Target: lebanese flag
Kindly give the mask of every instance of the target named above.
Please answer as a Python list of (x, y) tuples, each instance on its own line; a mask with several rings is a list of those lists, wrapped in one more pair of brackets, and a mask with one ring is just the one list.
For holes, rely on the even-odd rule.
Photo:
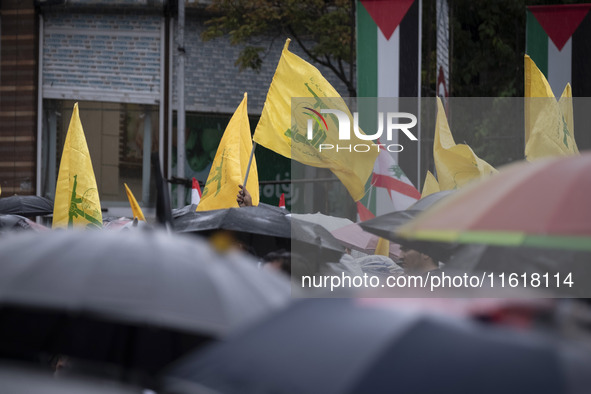
[(382, 149), (376, 160), (370, 182), (369, 190), (364, 197), (357, 204), (358, 212), (359, 216), (362, 221), (387, 213), (406, 209), (421, 197), (419, 192), (395, 161), (387, 150)]
[(591, 79), (588, 68), (591, 49), (591, 16), (589, 12), (591, 4), (570, 4), (565, 5), (531, 6), (527, 7), (526, 47), (526, 52), (546, 77), (556, 97), (560, 96), (567, 83), (571, 83), (573, 97), (587, 97), (591, 91)]

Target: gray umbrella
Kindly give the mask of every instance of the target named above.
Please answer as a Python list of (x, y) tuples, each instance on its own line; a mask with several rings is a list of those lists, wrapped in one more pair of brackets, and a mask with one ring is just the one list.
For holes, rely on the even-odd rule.
[(0, 214), (0, 233), (6, 233), (18, 231), (36, 231), (36, 232), (49, 230), (48, 228), (29, 219), (25, 217), (19, 215), (9, 214)]
[(392, 212), (378, 216), (375, 218), (359, 223), (360, 226), (366, 231), (384, 238), (394, 241), (401, 241), (395, 234), (396, 229), (413, 219), (419, 214), (444, 198), (455, 192), (454, 190), (447, 190), (431, 194), (419, 200), (405, 210)]
[(30, 195), (23, 196), (19, 195), (0, 198), (0, 213), (7, 214), (11, 214), (29, 217), (48, 215), (53, 213), (53, 201), (42, 196)]
[(535, 290), (543, 292), (549, 297), (561, 296), (587, 298), (591, 297), (591, 290), (589, 286), (591, 278), (591, 252), (519, 246), (504, 246), (477, 244), (465, 244), (457, 247), (450, 259), (446, 261), (445, 271), (450, 274), (457, 274), (470, 273), (491, 275), (497, 279), (497, 289), (501, 298), (507, 290), (500, 286), (501, 273), (506, 280), (511, 277), (528, 278), (525, 282), (516, 280), (514, 287), (524, 287), (529, 288), (538, 281), (529, 279), (537, 277), (540, 282)]
[(320, 225), (294, 217), (283, 209), (262, 205), (250, 207), (234, 208), (197, 212), (191, 209), (182, 211), (174, 218), (174, 227), (176, 232), (201, 234), (207, 236), (214, 232), (222, 230), (232, 232), (236, 238), (249, 245), (253, 246), (259, 256), (282, 248), (289, 249), (319, 261), (337, 261), (344, 252), (344, 248), (334, 237), (330, 232)]
[(76, 357), (113, 363), (128, 369), (136, 369), (153, 372), (190, 349), (204, 342), (225, 336), (228, 332), (252, 322), (287, 303), (291, 295), (288, 281), (273, 273), (257, 269), (253, 261), (241, 254), (219, 255), (204, 241), (179, 235), (172, 236), (156, 231), (113, 232), (68, 230), (41, 234), (21, 233), (0, 240), (0, 320), (11, 324), (0, 324), (0, 355), (23, 357), (39, 352), (67, 354)]
[(0, 365), (0, 380), (2, 383), (2, 392), (9, 394), (27, 393), (28, 394), (78, 394), (82, 393), (87, 394), (142, 394), (142, 389), (107, 380), (92, 379), (85, 377), (72, 377), (56, 379), (49, 371), (43, 371), (7, 365)]
[(406, 209), (413, 210), (424, 210), (430, 207), (434, 204), (438, 202), (442, 199), (456, 192), (453, 188), (452, 190), (446, 190), (430, 194), (420, 199)]
[(302, 301), (221, 343), (190, 356), (178, 363), (169, 373), (168, 388), (173, 393), (193, 393), (193, 388), (207, 386), (227, 394), (270, 393), (319, 393), (328, 394), (365, 393), (445, 393), (456, 394), (587, 393), (591, 384), (591, 376), (587, 370), (591, 362), (590, 350), (578, 348), (572, 343), (561, 342), (534, 332), (519, 332), (504, 328), (483, 325), (469, 320), (406, 310), (383, 309), (369, 305), (371, 301), (316, 299)]
[(324, 227), (318, 224), (292, 217), (291, 221), (292, 253), (296, 253), (317, 265), (324, 262), (338, 262), (341, 256), (345, 253), (345, 249), (339, 241)]
[(227, 231), (232, 233), (234, 237), (244, 243), (253, 247), (257, 255), (262, 257), (269, 252), (281, 249), (290, 249), (289, 240), (291, 236), (291, 218), (283, 212), (263, 206), (254, 206), (252, 207), (233, 208), (196, 212), (192, 209), (185, 211), (179, 211), (178, 215), (173, 219), (174, 231), (182, 233), (192, 233), (202, 235), (207, 237), (219, 231)]
[(453, 194), (456, 190), (447, 190), (431, 194), (419, 200), (405, 210), (388, 213), (363, 222), (358, 223), (363, 230), (402, 245), (408, 248), (420, 250), (428, 254), (435, 259), (441, 261), (446, 261), (455, 250), (458, 245), (419, 241), (410, 241), (396, 235), (396, 230), (413, 219), (418, 215), (449, 195)]
[(233, 208), (196, 212), (192, 211), (186, 212), (178, 216), (174, 220), (174, 227), (177, 232), (199, 232), (215, 230), (225, 230), (241, 232), (246, 232), (252, 234), (289, 238), (291, 219), (282, 212), (258, 206), (251, 207)]

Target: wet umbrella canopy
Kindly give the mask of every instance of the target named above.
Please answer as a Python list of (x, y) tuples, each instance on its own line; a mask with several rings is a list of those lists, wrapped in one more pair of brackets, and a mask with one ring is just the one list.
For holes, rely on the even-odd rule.
[(337, 261), (344, 252), (344, 247), (321, 225), (294, 217), (283, 210), (266, 206), (254, 206), (252, 207), (232, 208), (216, 210), (195, 212), (191, 211), (181, 213), (174, 220), (175, 231), (183, 233), (188, 232), (207, 235), (220, 230), (232, 232), (237, 239), (247, 244), (252, 245), (259, 256), (278, 249), (285, 248), (307, 256), (315, 260), (324, 261)]
[(440, 202), (447, 197), (455, 193), (454, 189), (434, 193), (419, 200), (405, 210), (392, 212), (378, 216), (375, 218), (359, 223), (360, 226), (366, 231), (392, 241), (400, 241), (400, 237), (395, 234), (396, 230), (403, 225), (409, 222), (423, 211)]
[[(378, 236), (363, 230), (358, 223), (354, 223), (347, 226), (332, 231), (331, 234), (341, 243), (347, 247), (364, 253), (373, 255), (379, 240)], [(394, 243), (390, 243), (389, 248), (389, 256), (393, 259), (397, 259), (400, 254), (400, 248), (398, 244)]]
[(195, 233), (208, 236), (220, 230), (232, 232), (235, 238), (253, 247), (258, 256), (263, 256), (269, 252), (283, 248), (289, 249), (289, 239), (291, 235), (291, 218), (281, 211), (260, 206), (251, 207), (233, 208), (196, 212), (192, 210), (185, 212), (174, 218), (174, 228), (176, 232), (185, 233)]
[(544, 297), (576, 297), (587, 298), (591, 297), (591, 264), (591, 251), (566, 250), (519, 246), (508, 246), (473, 244), (465, 244), (456, 248), (451, 258), (446, 261), (445, 271), (451, 274), (475, 273), (479, 275), (486, 273), (498, 279), (496, 289), (500, 297), (506, 296), (500, 283), (501, 278), (531, 277), (531, 281), (518, 281), (514, 287), (532, 287)]
[(209, 230), (227, 230), (255, 234), (288, 238), (290, 237), (290, 218), (281, 212), (274, 210), (256, 206), (252, 207), (232, 208), (216, 210), (196, 212), (188, 212), (175, 218), (174, 223), (174, 227), (177, 232), (208, 231)]
[(39, 216), (51, 214), (53, 213), (53, 202), (45, 197), (39, 196), (25, 196), (15, 195), (13, 196), (0, 198), (0, 213), (5, 214), (11, 214), (29, 217)]
[(22, 216), (10, 214), (0, 214), (0, 233), (8, 233), (18, 231), (26, 231), (30, 230), (36, 232), (49, 230), (48, 228)]
[(168, 389), (176, 393), (192, 393), (197, 384), (227, 393), (340, 393), (383, 393), (387, 392), (471, 394), (526, 393), (586, 393), (591, 383), (591, 376), (585, 371), (591, 361), (589, 353), (532, 333), (521, 333), (502, 328), (491, 327), (467, 320), (427, 314), (423, 312), (383, 309), (366, 304), (372, 301), (323, 299), (299, 302), (223, 343), (191, 356), (177, 364), (169, 374)]
[(0, 324), (0, 355), (17, 357), (38, 352), (59, 354), (116, 364), (125, 368), (154, 372), (188, 350), (206, 341), (222, 337), (232, 330), (252, 322), (269, 312), (285, 305), (291, 299), (289, 283), (274, 273), (258, 270), (252, 260), (241, 254), (219, 255), (206, 243), (197, 239), (151, 231), (116, 232), (67, 230), (39, 234), (23, 233), (3, 238), (0, 242), (0, 319), (11, 324)]
[(292, 218), (291, 223), (292, 253), (297, 253), (316, 265), (324, 262), (337, 262), (346, 251), (340, 242), (323, 226), (304, 220)]
[(531, 162), (522, 161), (503, 167), (497, 174), (469, 185), (425, 212), (414, 220), (398, 230), (397, 235), (410, 239), (451, 242), (564, 249), (591, 251), (591, 210), (589, 204), (591, 193), (591, 152), (584, 152), (579, 155), (565, 157), (541, 159)]
[(66, 379), (57, 379), (46, 371), (41, 371), (33, 369), (18, 368), (14, 366), (6, 365), (0, 365), (0, 379), (3, 393), (50, 394), (141, 394), (142, 390), (138, 387), (123, 385), (113, 381), (92, 379), (79, 377), (69, 377)]
[(353, 223), (350, 219), (327, 215), (318, 212), (313, 214), (300, 214), (292, 213), (292, 217), (300, 220), (309, 222), (314, 223), (320, 225), (326, 229), (331, 232), (337, 229), (344, 227)]

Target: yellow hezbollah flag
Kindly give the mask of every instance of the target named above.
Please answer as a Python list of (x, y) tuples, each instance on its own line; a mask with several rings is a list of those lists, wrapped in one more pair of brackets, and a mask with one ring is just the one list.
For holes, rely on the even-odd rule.
[[(267, 95), (261, 117), (254, 134), (254, 141), (284, 156), (310, 166), (328, 168), (339, 178), (356, 202), (364, 196), (366, 182), (373, 170), (374, 163), (379, 152), (375, 149), (371, 149), (367, 152), (357, 152), (349, 148), (361, 144), (372, 143), (357, 137), (355, 133), (350, 132), (350, 140), (339, 140), (339, 121), (336, 115), (324, 113), (321, 110), (337, 110), (348, 116), (352, 131), (353, 118), (344, 100), (316, 68), (288, 50), (289, 38), (285, 44), (281, 57)], [(339, 145), (346, 145), (350, 150), (338, 149)], [(292, 109), (292, 97), (296, 99)], [(308, 129), (314, 131), (309, 134)]]
[(424, 184), (422, 189), (421, 198), (423, 198), (429, 195), (440, 191), (439, 183), (438, 182), (434, 175), (429, 171), (428, 170), (425, 180)]
[[(201, 200), (196, 211), (202, 211), (238, 207), (236, 199), (239, 191), (238, 185), (243, 183), (245, 177), (252, 148), (252, 144), (247, 109), (247, 93), (235, 112), (226, 128), (217, 150), (209, 175), (203, 190)], [(253, 156), (252, 163), (246, 187), (251, 196), (253, 205), (259, 205), (259, 188), (256, 161)]]
[(554, 98), (554, 95), (549, 84), (541, 71), (537, 67), (531, 58), (527, 55), (524, 56), (524, 80), (525, 84), (524, 89), (525, 99), (525, 143), (527, 144), (533, 126), (533, 122), (538, 118), (539, 113), (543, 108), (540, 104), (542, 100), (528, 100), (528, 98), (546, 98), (550, 97)]
[(574, 128), (572, 104), (572, 91), (569, 83), (565, 88), (558, 103), (545, 77), (529, 56), (525, 55), (525, 154), (528, 161), (551, 156), (573, 155), (579, 153), (574, 138)]
[(89, 152), (79, 115), (78, 102), (74, 106), (72, 115), (64, 145), (56, 186), (52, 228), (77, 226), (92, 227), (102, 227), (102, 217), (100, 201), (95, 177)]
[[(571, 136), (574, 141), (574, 118), (572, 100), (572, 89), (570, 83), (567, 83), (561, 97), (558, 101), (558, 105), (564, 119), (567, 127), (570, 132)], [(574, 148), (578, 151), (575, 143)]]
[(477, 156), (468, 145), (462, 144), (456, 145), (449, 127), (443, 106), (440, 98), (437, 98), (438, 111), (437, 114), (435, 134), (433, 152), (438, 181), (440, 190), (447, 190), (459, 188), (472, 180), (497, 172), (492, 166)]
[(138, 203), (129, 187), (128, 187), (126, 183), (124, 183), (124, 184), (126, 191), (127, 196), (132, 210), (133, 216), (133, 217), (138, 219), (139, 220), (146, 221), (142, 210)]

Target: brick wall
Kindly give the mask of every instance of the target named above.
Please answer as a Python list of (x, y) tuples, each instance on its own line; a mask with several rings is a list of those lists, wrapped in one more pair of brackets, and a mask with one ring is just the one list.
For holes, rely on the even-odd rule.
[(35, 194), (36, 172), (37, 96), (37, 43), (36, 38), (37, 24), (33, 0), (1, 0), (0, 5), (1, 31), (0, 58), (0, 185), (2, 189), (2, 197), (14, 194)]

